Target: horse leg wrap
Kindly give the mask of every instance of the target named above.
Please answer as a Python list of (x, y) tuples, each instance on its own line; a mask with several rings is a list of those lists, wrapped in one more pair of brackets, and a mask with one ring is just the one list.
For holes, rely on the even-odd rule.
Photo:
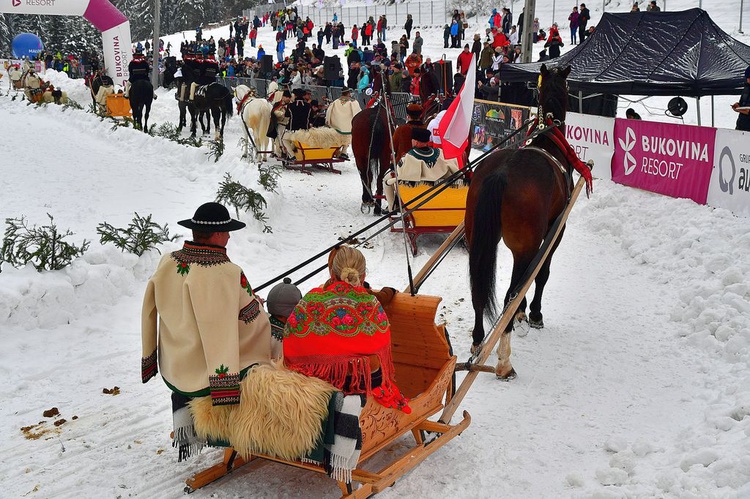
[(195, 96), (195, 92), (197, 87), (197, 85), (194, 81), (193, 83), (191, 83), (189, 98), (190, 101), (193, 101)]

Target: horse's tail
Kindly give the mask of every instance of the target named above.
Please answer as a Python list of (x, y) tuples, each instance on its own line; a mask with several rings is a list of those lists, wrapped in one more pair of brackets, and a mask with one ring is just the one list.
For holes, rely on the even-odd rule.
[(233, 115), (234, 102), (233, 101), (234, 99), (232, 94), (229, 90), (224, 98), (224, 103), (225, 111), (227, 116), (230, 117)]
[(472, 297), (475, 309), (484, 310), (485, 315), (494, 319), (497, 310), (495, 296), (495, 280), (497, 256), (497, 246), (502, 235), (501, 222), (501, 208), (504, 191), (506, 187), (506, 177), (503, 172), (495, 171), (483, 180), (477, 201), (474, 213), (471, 242), (469, 250), (469, 268)]

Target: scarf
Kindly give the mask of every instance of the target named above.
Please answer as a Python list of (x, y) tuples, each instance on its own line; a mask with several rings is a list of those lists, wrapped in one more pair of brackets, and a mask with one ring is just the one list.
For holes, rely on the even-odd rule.
[(335, 392), (335, 398), (333, 443), (325, 446), (328, 457), (328, 464), (327, 469), (329, 476), (336, 480), (346, 483), (350, 483), (352, 479), (352, 471), (357, 467), (362, 447), (362, 433), (359, 421), (360, 415), (367, 399), (361, 395), (354, 395), (346, 396), (340, 392)]
[(188, 404), (192, 399), (176, 392), (172, 392), (173, 431), (174, 433), (172, 446), (178, 449), (178, 463), (200, 452), (206, 443), (197, 436), (195, 429), (192, 415)]
[[(348, 394), (370, 394), (382, 405), (410, 412), (407, 399), (402, 396), (395, 383), (390, 341), (390, 324), (382, 307), (374, 296), (369, 294), (365, 288), (352, 286), (342, 281), (334, 281), (329, 284), (312, 290), (303, 297), (290, 315), (285, 327), (284, 354), (286, 365), (291, 369), (306, 375), (322, 379)], [(371, 354), (377, 356), (382, 372), (382, 384), (376, 390), (372, 390), (370, 358)]]

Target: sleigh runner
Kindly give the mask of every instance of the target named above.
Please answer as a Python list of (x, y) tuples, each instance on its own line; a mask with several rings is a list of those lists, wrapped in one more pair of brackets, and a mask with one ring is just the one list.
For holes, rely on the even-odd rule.
[(341, 147), (314, 147), (298, 141), (294, 141), (295, 149), (295, 159), (285, 159), (283, 162), (285, 168), (311, 174), (310, 168), (315, 168), (324, 170), (341, 175), (341, 171), (335, 168), (334, 164), (346, 161), (338, 157)]
[[(353, 472), (351, 482), (337, 481), (344, 497), (367, 497), (383, 490), (469, 426), (471, 420), (469, 414), (464, 411), (462, 421), (453, 425), (428, 420), (450, 403), (454, 389), (454, 370), (456, 361), (443, 325), (435, 325), (435, 315), (441, 298), (423, 295), (412, 296), (406, 293), (399, 293), (385, 309), (391, 324), (393, 360), (399, 385), (404, 395), (410, 398), (411, 414), (384, 407), (369, 398), (359, 418), (362, 432), (362, 451), (356, 468)], [(190, 492), (205, 486), (250, 462), (261, 459), (283, 463), (304, 470), (326, 473), (325, 467), (297, 460), (282, 459), (269, 454), (255, 453), (242, 457), (230, 446), (225, 451), (223, 461), (187, 479), (185, 491)], [(414, 445), (380, 470), (374, 472), (364, 469), (368, 460), (408, 432), (414, 437)], [(428, 432), (432, 438), (425, 438)]]

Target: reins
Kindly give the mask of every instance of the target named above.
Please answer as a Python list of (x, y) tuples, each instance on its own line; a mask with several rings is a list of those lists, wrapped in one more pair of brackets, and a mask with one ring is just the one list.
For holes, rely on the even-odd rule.
[[(464, 168), (454, 173), (442, 182), (431, 187), (413, 198), (407, 205), (407, 209), (403, 211), (405, 217), (431, 200), (449, 187), (456, 181), (465, 176), (475, 168), (478, 164), (521, 132), (525, 130), (535, 121), (530, 117), (523, 125), (475, 159), (467, 164)], [(327, 255), (330, 251), (343, 245), (355, 241), (358, 236), (377, 226), (395, 213), (389, 212), (363, 228), (350, 235), (343, 240), (327, 248), (288, 270), (254, 288), (255, 291), (259, 291), (305, 267), (322, 256)], [(358, 242), (357, 246), (364, 244), (392, 226), (399, 220), (394, 220), (363, 240)], [(296, 281), (295, 285), (301, 284), (328, 267), (325, 264)]]

